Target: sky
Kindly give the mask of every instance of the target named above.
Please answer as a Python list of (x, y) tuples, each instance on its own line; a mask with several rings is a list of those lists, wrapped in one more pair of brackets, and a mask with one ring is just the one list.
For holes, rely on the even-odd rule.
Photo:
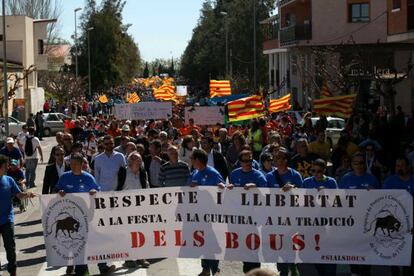
[[(141, 57), (146, 61), (151, 61), (157, 58), (180, 58), (185, 49), (188, 42), (191, 38), (193, 28), (196, 26), (202, 4), (205, 0), (127, 0), (123, 13), (123, 24), (133, 24), (129, 29), (129, 33), (131, 34), (138, 45), (141, 53)], [(72, 41), (71, 37), (74, 33), (74, 9), (79, 7), (81, 8), (85, 5), (85, 0), (62, 0), (62, 12), (59, 23), (61, 29), (60, 36), (67, 40)], [(78, 12), (78, 21), (81, 12)]]

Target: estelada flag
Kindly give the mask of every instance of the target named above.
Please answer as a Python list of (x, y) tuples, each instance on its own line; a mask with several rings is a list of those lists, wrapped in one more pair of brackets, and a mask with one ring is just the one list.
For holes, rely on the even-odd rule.
[(314, 111), (322, 115), (331, 115), (338, 116), (344, 118), (349, 118), (352, 114), (353, 107), (357, 94), (352, 94), (350, 95), (342, 96), (328, 97), (330, 98), (315, 99), (313, 102)]
[(322, 97), (328, 98), (326, 97), (331, 97), (333, 96), (326, 82), (325, 81), (321, 89), (321, 93)]
[(108, 103), (108, 99), (106, 95), (101, 95), (98, 100), (99, 100), (99, 102), (103, 104)]
[(135, 92), (131, 94), (128, 99), (128, 103), (136, 103), (140, 102), (140, 99), (136, 92)]
[(263, 101), (262, 97), (258, 95), (243, 98), (227, 103), (229, 122), (234, 122), (246, 120), (255, 118), (263, 116), (265, 112), (264, 107)]
[(229, 80), (210, 80), (210, 96), (211, 98), (216, 97), (222, 97), (231, 95), (231, 85)]
[(169, 101), (177, 101), (175, 91), (175, 87), (173, 86), (163, 85), (158, 88), (159, 89), (154, 89), (153, 94), (154, 98), (158, 100)]
[(285, 111), (290, 110), (292, 107), (290, 103), (289, 102), (291, 98), (291, 94), (290, 93), (278, 99), (271, 99), (269, 102), (269, 113), (273, 113)]

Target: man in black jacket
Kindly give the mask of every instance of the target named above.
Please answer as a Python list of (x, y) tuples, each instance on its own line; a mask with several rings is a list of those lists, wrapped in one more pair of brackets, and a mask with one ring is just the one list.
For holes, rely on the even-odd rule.
[(64, 162), (64, 151), (63, 147), (59, 146), (56, 146), (54, 150), (54, 156), (55, 162), (47, 165), (46, 168), (44, 177), (43, 182), (42, 194), (51, 194), (56, 193), (55, 189), (55, 185), (56, 185), (61, 175), (65, 172), (71, 170), (69, 165)]
[(225, 181), (228, 176), (229, 172), (228, 171), (227, 163), (225, 157), (219, 152), (213, 149), (214, 143), (214, 141), (212, 137), (206, 136), (202, 136), (200, 144), (202, 149), (208, 153), (208, 165), (214, 168), (220, 173)]
[(158, 180), (159, 176), (159, 173), (162, 165), (166, 163), (168, 161), (161, 157), (161, 150), (162, 146), (160, 140), (156, 139), (157, 140), (153, 140), (150, 142), (149, 149), (150, 155), (146, 156), (144, 162), (145, 170), (146, 170), (148, 174), (149, 184), (151, 188), (154, 188), (161, 187)]

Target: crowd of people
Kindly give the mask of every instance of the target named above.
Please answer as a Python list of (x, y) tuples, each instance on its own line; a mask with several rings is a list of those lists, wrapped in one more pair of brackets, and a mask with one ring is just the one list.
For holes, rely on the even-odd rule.
[[(218, 186), (223, 189), (264, 187), (277, 188), (286, 191), (296, 188), (321, 189), (403, 189), (414, 194), (414, 178), (412, 172), (414, 161), (414, 118), (405, 118), (401, 111), (394, 116), (390, 116), (381, 108), (374, 114), (355, 115), (348, 120), (346, 128), (341, 131), (338, 141), (328, 139), (326, 132), (328, 122), (326, 116), (320, 116), (316, 124), (312, 122), (312, 113), (304, 114), (302, 122), (298, 122), (287, 114), (251, 120), (250, 124), (230, 125), (198, 126), (192, 119), (185, 125), (179, 110), (175, 110), (173, 118), (169, 120), (117, 120), (114, 116), (101, 113), (94, 114), (88, 110), (79, 114), (72, 124), (66, 124), (65, 132), (56, 133), (56, 144), (52, 149), (43, 181), (42, 194), (59, 193), (62, 197), (67, 193), (113, 191), (182, 186)], [(14, 230), (12, 209), (5, 198), (15, 196), (22, 200), (18, 204), (23, 212), (26, 207), (24, 200), (34, 194), (24, 192), (26, 188), (34, 187), (38, 157), (43, 161), (41, 142), (35, 135), (37, 126), (25, 126), (16, 139), (9, 137), (0, 152), (0, 163), (1, 187), (13, 187), (5, 194), (0, 192), (0, 225), (9, 264), (9, 272), (13, 275), (16, 270), (15, 244), (11, 237), (4, 234)], [(218, 260), (201, 260), (201, 276), (220, 274), (220, 265)], [(277, 268), (281, 275), (307, 275), (298, 264), (278, 263)], [(319, 275), (336, 275), (336, 265), (327, 264), (314, 264)], [(371, 275), (371, 267), (366, 265), (351, 265), (351, 271), (356, 275)], [(391, 267), (392, 275), (414, 275), (411, 267)], [(88, 266), (67, 267), (67, 274), (84, 275), (88, 273)], [(127, 267), (147, 267), (151, 264), (146, 260), (129, 260), (123, 264)], [(247, 273), (260, 267), (260, 263), (243, 262), (243, 272)], [(99, 266), (101, 273), (113, 272), (115, 267), (102, 262)], [(25, 175), (20, 171), (25, 167)]]

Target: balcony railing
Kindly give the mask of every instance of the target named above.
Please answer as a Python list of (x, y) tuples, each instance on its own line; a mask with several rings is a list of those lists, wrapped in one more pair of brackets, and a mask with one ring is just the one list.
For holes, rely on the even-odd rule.
[(302, 40), (308, 40), (312, 39), (312, 28), (310, 22), (309, 24), (299, 25), (294, 25), (280, 29), (280, 42), (281, 44), (292, 43)]
[(279, 6), (281, 6), (291, 3), (289, 2), (294, 2), (297, 0), (279, 0)]

